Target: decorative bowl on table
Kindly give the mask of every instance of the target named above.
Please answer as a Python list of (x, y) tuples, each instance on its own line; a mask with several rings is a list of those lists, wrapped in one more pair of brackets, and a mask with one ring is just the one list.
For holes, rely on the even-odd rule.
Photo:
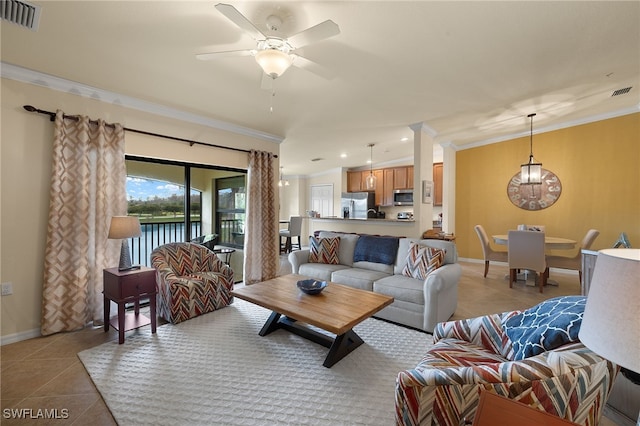
[(321, 281), (313, 279), (307, 279), (296, 282), (298, 287), (302, 292), (312, 295), (319, 294), (327, 285), (327, 281)]

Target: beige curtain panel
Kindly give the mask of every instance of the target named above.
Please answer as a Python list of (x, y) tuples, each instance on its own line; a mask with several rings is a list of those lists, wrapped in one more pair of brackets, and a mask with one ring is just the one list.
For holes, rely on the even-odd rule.
[(275, 214), (276, 198), (274, 164), (273, 165), (274, 155), (271, 153), (252, 150), (249, 154), (248, 187), (245, 249), (244, 276), (245, 284), (250, 284), (274, 278), (277, 272), (277, 261), (279, 254), (277, 243), (278, 232)]
[(124, 130), (120, 124), (106, 124), (103, 120), (92, 121), (87, 117), (79, 116), (66, 118), (61, 111), (57, 111), (55, 121), (53, 157), (49, 213), (45, 256), (41, 331), (43, 335), (80, 329), (90, 322), (101, 324), (103, 320), (103, 269), (118, 264), (120, 241), (106, 240), (111, 216), (127, 214), (126, 175), (124, 149)]

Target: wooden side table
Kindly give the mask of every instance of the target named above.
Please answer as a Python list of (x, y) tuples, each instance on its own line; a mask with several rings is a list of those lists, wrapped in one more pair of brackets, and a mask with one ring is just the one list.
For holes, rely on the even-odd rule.
[(560, 426), (577, 425), (574, 423), (548, 413), (541, 411), (519, 402), (487, 391), (482, 391), (477, 411), (473, 422), (473, 426), (493, 426), (497, 425), (506, 426), (537, 426), (541, 425), (550, 426)]
[[(156, 333), (157, 320), (156, 311), (156, 288), (155, 269), (141, 266), (139, 270), (119, 271), (117, 267), (104, 269), (103, 273), (104, 281), (104, 332), (108, 331), (110, 325), (119, 331), (119, 344), (124, 343), (124, 332), (151, 324), (151, 332)], [(148, 297), (150, 302), (150, 319), (140, 313), (139, 304), (141, 297)], [(118, 314), (111, 319), (110, 315), (110, 300), (118, 304)], [(134, 313), (125, 313), (125, 303), (134, 302)]]

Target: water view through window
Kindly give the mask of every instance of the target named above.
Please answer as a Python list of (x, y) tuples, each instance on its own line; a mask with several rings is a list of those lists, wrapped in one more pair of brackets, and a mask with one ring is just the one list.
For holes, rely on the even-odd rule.
[(186, 241), (188, 237), (199, 236), (201, 227), (201, 192), (194, 189), (190, 190), (190, 219), (191, 231), (187, 237), (185, 230), (186, 223), (185, 216), (185, 190), (183, 186), (164, 181), (128, 176), (127, 183), (128, 214), (138, 216), (141, 224), (142, 236), (132, 241), (132, 263), (148, 265), (150, 252), (156, 247), (169, 242)]
[[(199, 166), (162, 160), (154, 160), (136, 157), (126, 157), (127, 175), (126, 189), (129, 215), (136, 216), (140, 219), (142, 234), (141, 238), (132, 238), (129, 243), (131, 249), (132, 263), (150, 266), (150, 255), (154, 248), (170, 242), (197, 241), (211, 249), (221, 246), (225, 247), (242, 248), (244, 244), (244, 236), (246, 197), (246, 171), (238, 170), (224, 170), (209, 166)], [(185, 188), (189, 188), (187, 197)]]

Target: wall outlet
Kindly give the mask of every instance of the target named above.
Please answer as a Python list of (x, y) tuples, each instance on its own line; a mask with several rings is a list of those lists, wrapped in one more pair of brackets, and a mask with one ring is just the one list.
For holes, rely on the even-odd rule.
[(13, 294), (13, 286), (12, 282), (6, 282), (1, 284), (1, 295), (4, 296), (10, 295)]

